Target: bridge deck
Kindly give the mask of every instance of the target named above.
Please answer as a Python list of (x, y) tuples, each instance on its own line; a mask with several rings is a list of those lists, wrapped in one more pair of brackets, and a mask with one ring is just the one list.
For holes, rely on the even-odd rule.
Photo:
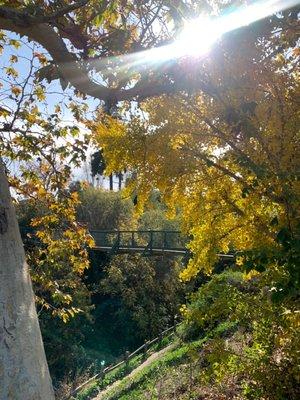
[[(165, 253), (182, 255), (186, 254), (187, 250), (186, 248), (178, 249), (165, 248), (153, 247), (150, 251), (154, 254), (158, 254)], [(132, 253), (130, 252), (137, 253), (142, 253), (145, 251), (146, 247), (127, 247), (122, 246), (118, 247), (117, 253)], [(95, 250), (97, 250), (105, 252), (109, 252), (112, 248), (112, 246), (97, 246), (97, 245), (92, 248)]]

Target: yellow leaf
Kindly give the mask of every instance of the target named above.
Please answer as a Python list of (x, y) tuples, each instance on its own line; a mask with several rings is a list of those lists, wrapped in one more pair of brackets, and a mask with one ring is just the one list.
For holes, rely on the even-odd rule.
[(15, 86), (15, 85), (11, 87), (11, 90), (13, 94), (17, 97), (21, 94), (22, 90), (19, 86)]

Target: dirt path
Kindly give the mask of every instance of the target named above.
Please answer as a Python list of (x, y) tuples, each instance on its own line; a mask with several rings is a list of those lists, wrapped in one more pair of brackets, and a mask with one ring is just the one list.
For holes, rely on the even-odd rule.
[(163, 355), (174, 347), (174, 344), (172, 344), (157, 352), (153, 354), (144, 362), (125, 377), (115, 382), (104, 390), (98, 394), (99, 395), (92, 400), (104, 400), (105, 396), (112, 390), (118, 387), (121, 382), (125, 379), (128, 379), (133, 378), (143, 369), (154, 361), (162, 357)]

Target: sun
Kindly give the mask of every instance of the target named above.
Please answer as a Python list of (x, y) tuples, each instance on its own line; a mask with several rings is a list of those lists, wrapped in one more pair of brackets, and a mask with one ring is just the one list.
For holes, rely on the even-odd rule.
[(196, 57), (208, 53), (213, 44), (224, 34), (257, 21), (299, 3), (299, 0), (254, 0), (249, 4), (234, 8), (231, 7), (230, 11), (217, 17), (211, 18), (204, 16), (200, 16), (192, 20), (186, 21), (183, 29), (173, 44), (169, 45), (163, 54), (165, 58), (169, 55), (169, 58), (176, 58), (189, 55)]
[(136, 69), (137, 71), (151, 65), (155, 69), (161, 68), (168, 63), (186, 56), (197, 58), (202, 57), (209, 53), (213, 45), (226, 33), (247, 25), (273, 14), (278, 13), (299, 3), (300, 0), (252, 0), (250, 3), (230, 8), (227, 12), (217, 16), (209, 17), (205, 15), (201, 15), (194, 19), (185, 21), (183, 28), (175, 40), (170, 44), (131, 54), (122, 57), (123, 61), (122, 69), (126, 71), (130, 68)]
[(213, 44), (218, 40), (222, 34), (222, 29), (220, 29), (220, 24), (217, 24), (216, 21), (210, 19), (210, 18), (202, 16), (198, 18), (187, 22), (186, 23), (181, 33), (177, 39), (172, 45), (174, 53), (181, 56), (186, 55), (195, 56), (199, 56), (208, 52)]

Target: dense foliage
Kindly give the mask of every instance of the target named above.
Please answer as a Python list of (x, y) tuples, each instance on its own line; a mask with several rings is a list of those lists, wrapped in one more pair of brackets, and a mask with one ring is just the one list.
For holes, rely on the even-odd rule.
[(77, 209), (77, 219), (87, 225), (90, 230), (96, 229), (101, 230), (110, 230), (125, 229), (129, 230), (134, 227), (133, 204), (130, 198), (126, 199), (122, 199), (122, 194), (114, 192), (109, 192), (91, 187), (87, 187), (85, 190), (81, 190), (79, 194), (80, 204)]
[(240, 329), (237, 354), (223, 338), (209, 344), (207, 360), (209, 367), (203, 369), (203, 384), (229, 385), (234, 376), (242, 384), (245, 398), (268, 399), (298, 398), (299, 348), (296, 338), (299, 333), (299, 180), (298, 100), (299, 86), (298, 72), (299, 50), (296, 43), (296, 21), (292, 13), (282, 14), (281, 27), (274, 35), (274, 20), (270, 19), (223, 37), (208, 56), (189, 65), (189, 74), (199, 74), (206, 82), (197, 94), (185, 93), (148, 100), (141, 107), (145, 114), (135, 116), (128, 122), (115, 121), (105, 115), (92, 124), (97, 131), (109, 168), (128, 168), (134, 170), (136, 178), (127, 189), (137, 191), (141, 210), (146, 202), (153, 187), (159, 188), (171, 214), (179, 207), (182, 211), (182, 228), (191, 236), (190, 249), (194, 255), (180, 277), (187, 282), (201, 272), (211, 275), (219, 252), (237, 252), (236, 263), (241, 272), (231, 276), (215, 276), (194, 295), (191, 305), (181, 309), (190, 322), (192, 331), (208, 331), (221, 321), (234, 321)]
[(233, 330), (227, 334), (226, 340), (217, 338), (210, 341), (201, 353), (203, 368), (199, 378), (203, 385), (213, 384), (221, 388), (223, 383), (231, 381), (238, 389), (236, 395), (240, 394), (247, 399), (297, 399), (299, 395), (299, 348), (298, 344), (299, 330), (299, 323), (298, 302), (287, 299), (279, 303), (272, 300), (272, 288), (268, 286), (270, 280), (275, 278), (279, 271), (270, 271), (245, 277), (237, 268), (235, 272), (228, 271), (214, 277), (191, 296), (189, 305), (182, 310), (185, 316), (185, 325), (182, 332), (186, 338), (191, 338), (201, 332), (209, 332), (221, 323), (229, 323)]
[[(182, 310), (185, 318), (177, 331), (179, 338), (165, 354), (146, 365), (133, 376), (123, 379), (120, 384), (106, 393), (104, 400), (122, 400), (152, 398), (171, 400), (227, 399), (242, 400), (266, 399), (275, 400), (288, 399), (295, 400), (299, 398), (299, 347), (297, 341), (299, 334), (299, 317), (294, 303), (274, 304), (265, 285), (269, 278), (265, 274), (246, 276), (236, 267), (215, 275), (197, 291), (191, 295), (186, 307)], [(292, 308), (288, 311), (286, 307), (292, 304)]]
[[(215, 254), (236, 249), (240, 251), (277, 252), (278, 242), (284, 231), (293, 238), (297, 235), (298, 182), (296, 178), (298, 165), (298, 152), (297, 127), (299, 123), (297, 109), (298, 83), (296, 69), (298, 58), (296, 49), (275, 57), (265, 57), (270, 41), (277, 41), (267, 25), (259, 43), (256, 36), (252, 37), (250, 29), (236, 33), (234, 45), (226, 36), (208, 57), (193, 66), (192, 73), (205, 75), (208, 88), (195, 95), (180, 94), (146, 102), (143, 108), (149, 114), (144, 121), (137, 117), (125, 125), (107, 118), (95, 125), (107, 160), (112, 169), (126, 167), (136, 171), (137, 180), (131, 185), (140, 192), (140, 204), (145, 201), (152, 187), (159, 187), (171, 209), (180, 205), (183, 211), (183, 228), (194, 237), (189, 247), (195, 255), (181, 278), (188, 279), (196, 275), (200, 268), (210, 271), (217, 258)], [(238, 51), (242, 45), (245, 51)]]
[[(205, 361), (201, 375), (202, 384), (230, 385), (230, 378), (238, 381), (244, 397), (252, 399), (295, 399), (299, 397), (298, 367), (299, 347), (296, 340), (299, 326), (299, 84), (298, 9), (289, 9), (222, 36), (207, 55), (194, 58), (180, 57), (165, 65), (143, 64), (127, 55), (160, 45), (177, 35), (185, 20), (203, 11), (216, 15), (237, 2), (209, 1), (73, 1), (4, 1), (0, 5), (0, 27), (16, 33), (0, 32), (1, 71), (0, 94), (0, 156), (4, 159), (13, 195), (19, 202), (20, 223), (35, 230), (33, 237), (39, 245), (26, 240), (26, 245), (50, 367), (56, 380), (79, 373), (92, 362), (94, 353), (100, 359), (116, 355), (122, 347), (131, 347), (159, 331), (159, 327), (171, 321), (181, 300), (182, 287), (175, 277), (180, 268), (175, 262), (165, 259), (147, 260), (139, 257), (119, 256), (110, 260), (87, 251), (93, 243), (86, 229), (112, 229), (138, 227), (142, 229), (173, 229), (179, 226), (191, 240), (189, 246), (192, 256), (180, 275), (181, 281), (190, 281), (201, 274), (212, 275), (220, 252), (236, 253), (237, 271), (199, 280), (202, 285), (182, 310), (187, 322), (186, 336), (212, 330), (220, 322), (229, 322), (238, 328), (229, 341), (221, 337), (211, 341), (203, 353)], [(91, 143), (104, 151), (106, 175), (129, 170), (131, 178), (122, 196), (137, 199), (135, 210), (142, 216), (136, 219), (131, 201), (92, 188), (69, 190), (73, 169), (80, 166)], [(155, 189), (163, 206), (152, 210), (147, 204)], [(104, 101), (100, 108), (88, 95)], [(169, 216), (175, 217), (172, 222), (167, 221), (165, 205)], [(100, 331), (102, 341), (101, 345), (96, 341)], [(126, 100), (139, 100), (134, 106)], [(117, 341), (110, 339), (118, 331)], [(109, 338), (103, 346), (105, 334)]]
[[(39, 317), (49, 366), (55, 385), (59, 386), (62, 382), (70, 384), (81, 376), (85, 376), (99, 370), (102, 361), (111, 362), (127, 350), (133, 350), (146, 340), (152, 338), (173, 322), (181, 304), (184, 300), (184, 286), (177, 281), (181, 261), (166, 256), (149, 258), (140, 256), (120, 255), (113, 257), (89, 249), (88, 259), (90, 266), (83, 272), (76, 272), (68, 259), (69, 253), (74, 251), (72, 247), (62, 250), (60, 257), (53, 258), (57, 264), (47, 262), (48, 258), (43, 256), (48, 247), (40, 239), (35, 222), (49, 215), (49, 210), (43, 201), (27, 199), (19, 202), (17, 209), (20, 226), (28, 258), (31, 262), (31, 274), (38, 305)], [(78, 203), (74, 203), (76, 223), (89, 229), (107, 229), (112, 230), (133, 228), (138, 226), (142, 229), (162, 229), (171, 226), (172, 222), (167, 220), (164, 212), (165, 206), (156, 200), (157, 195), (153, 197), (153, 202), (146, 213), (137, 219), (133, 212), (133, 202), (129, 199), (122, 199), (121, 193), (102, 190), (76, 183), (70, 186), (74, 197), (74, 188), (78, 188)], [(53, 234), (59, 234), (57, 224), (52, 224)], [(57, 252), (62, 248), (58, 245)]]
[(156, 257), (149, 259), (143, 257), (126, 255), (115, 257), (105, 271), (105, 278), (101, 281), (102, 291), (110, 296), (120, 298), (121, 302), (118, 313), (127, 312), (135, 323), (136, 328), (135, 332), (131, 332), (131, 336), (139, 339), (155, 337), (169, 325), (174, 323), (175, 317), (184, 298), (184, 287), (178, 280), (178, 275), (181, 267), (180, 262), (166, 256)]

